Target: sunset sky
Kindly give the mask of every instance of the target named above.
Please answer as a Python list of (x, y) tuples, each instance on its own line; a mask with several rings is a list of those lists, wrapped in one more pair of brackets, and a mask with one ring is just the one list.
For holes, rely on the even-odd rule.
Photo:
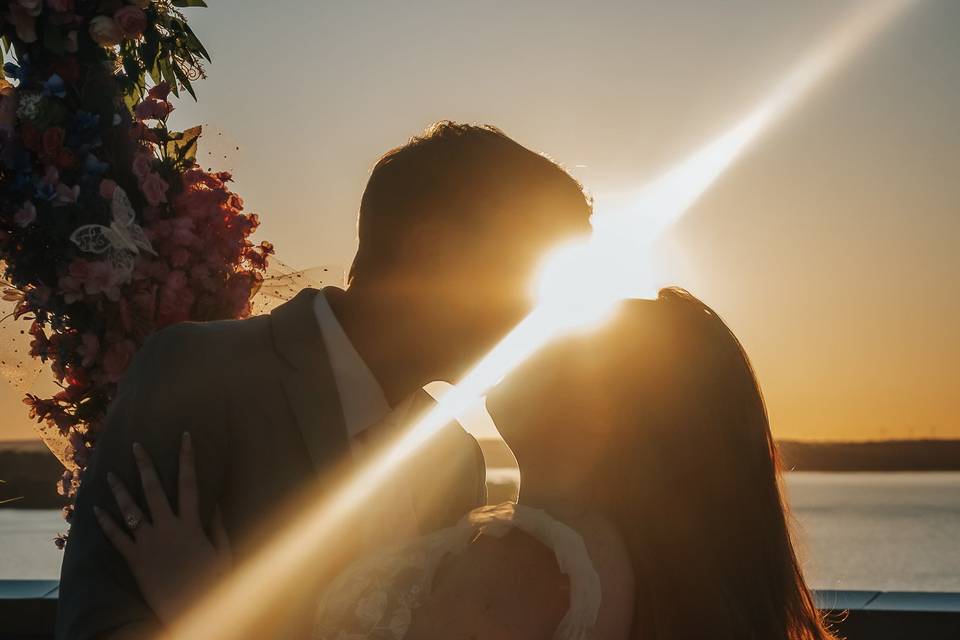
[[(836, 22), (861, 3), (830, 0), (783, 3), (754, 0), (652, 2), (506, 1), (316, 2), (312, 0), (208, 0), (209, 9), (188, 10), (194, 28), (213, 56), (208, 79), (197, 84), (200, 102), (180, 101), (173, 121), (176, 126), (206, 125), (199, 156), (205, 166), (234, 171), (236, 189), (263, 222), (258, 238), (272, 240), (282, 261), (299, 268), (321, 265), (348, 266), (355, 247), (355, 215), (366, 178), (377, 156), (439, 118), (495, 124), (524, 145), (545, 152), (579, 178), (602, 207), (618, 202), (617, 195), (634, 189), (737, 119)], [(918, 0), (917, 5), (768, 131), (660, 241), (654, 258), (663, 283), (685, 286), (726, 318), (754, 361), (778, 437), (806, 439), (855, 439), (960, 436), (960, 1)], [(0, 439), (31, 437), (19, 390), (2, 387)]]

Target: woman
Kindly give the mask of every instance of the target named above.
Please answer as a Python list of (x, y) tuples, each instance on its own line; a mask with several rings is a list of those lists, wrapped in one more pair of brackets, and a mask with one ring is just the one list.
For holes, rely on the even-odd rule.
[[(316, 637), (427, 638), (688, 639), (826, 640), (832, 638), (815, 610), (792, 547), (778, 477), (776, 452), (759, 388), (741, 345), (713, 311), (683, 290), (665, 289), (655, 301), (626, 301), (616, 319), (596, 333), (562, 339), (510, 375), (487, 400), (490, 412), (518, 460), (523, 478), (519, 504), (477, 510), (457, 526), (357, 561), (331, 585), (319, 606)], [(131, 540), (104, 516), (103, 527), (128, 558), (150, 604), (163, 612), (174, 588), (143, 561), (160, 550)], [(198, 526), (178, 535), (198, 557), (221, 558)], [(119, 486), (121, 503), (130, 500)]]

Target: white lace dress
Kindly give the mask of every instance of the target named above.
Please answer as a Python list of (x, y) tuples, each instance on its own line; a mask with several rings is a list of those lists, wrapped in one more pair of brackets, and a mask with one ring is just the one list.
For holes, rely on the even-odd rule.
[(315, 640), (403, 640), (410, 626), (414, 611), (429, 594), (434, 575), (446, 555), (462, 552), (479, 533), (501, 537), (514, 528), (523, 531), (554, 551), (559, 569), (570, 578), (570, 606), (553, 636), (554, 640), (587, 640), (596, 621), (601, 601), (600, 579), (588, 554), (583, 540), (578, 533), (541, 510), (511, 503), (504, 504), (476, 509), (462, 519), (457, 525), (383, 551), (353, 564), (331, 584), (320, 601), (314, 632)]

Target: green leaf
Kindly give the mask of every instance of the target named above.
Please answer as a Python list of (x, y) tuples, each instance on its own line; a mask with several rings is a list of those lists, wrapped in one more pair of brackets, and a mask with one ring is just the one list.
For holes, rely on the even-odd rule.
[(176, 139), (168, 142), (166, 148), (167, 156), (175, 158), (177, 163), (182, 163), (185, 161), (195, 161), (199, 138), (202, 132), (202, 126), (197, 126), (186, 130), (184, 132), (176, 134)]
[(202, 0), (172, 0), (171, 5), (182, 8), (191, 7), (207, 7), (207, 4)]
[(173, 68), (176, 76), (187, 91), (188, 91), (195, 101), (197, 101), (197, 96), (188, 77), (178, 65), (174, 65)]
[(175, 72), (177, 69), (176, 65), (169, 59), (160, 59), (159, 67), (163, 80), (167, 81), (170, 86), (171, 90), (174, 95), (179, 97), (179, 93), (177, 83), (177, 76)]
[(198, 52), (207, 60), (213, 62), (208, 52), (190, 27), (185, 23), (183, 24), (188, 44), (191, 48)]
[(159, 51), (159, 35), (155, 28), (148, 30), (145, 34), (144, 39), (144, 43), (140, 49), (142, 60), (146, 69), (151, 70), (151, 77), (153, 76), (152, 71), (154, 69)]

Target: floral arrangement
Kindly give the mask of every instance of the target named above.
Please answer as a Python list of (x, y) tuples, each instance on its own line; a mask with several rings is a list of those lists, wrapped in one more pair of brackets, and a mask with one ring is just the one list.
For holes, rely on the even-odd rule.
[[(15, 302), (14, 317), (29, 323), (30, 355), (49, 365), (61, 391), (49, 398), (27, 395), (30, 414), (50, 434), (67, 444), (60, 493), (72, 498), (97, 440), (109, 402), (135, 351), (151, 333), (174, 322), (244, 317), (250, 313), (250, 299), (260, 285), (272, 247), (267, 243), (254, 244), (250, 238), (259, 221), (229, 188), (230, 175), (201, 170), (195, 159), (200, 128), (175, 133), (167, 128), (172, 96), (184, 89), (195, 97), (192, 82), (203, 76), (202, 62), (210, 58), (178, 9), (206, 5), (200, 0), (0, 0), (0, 30), (6, 62), (0, 84), (0, 256), (9, 288), (3, 296)], [(69, 523), (71, 506), (64, 511)]]

